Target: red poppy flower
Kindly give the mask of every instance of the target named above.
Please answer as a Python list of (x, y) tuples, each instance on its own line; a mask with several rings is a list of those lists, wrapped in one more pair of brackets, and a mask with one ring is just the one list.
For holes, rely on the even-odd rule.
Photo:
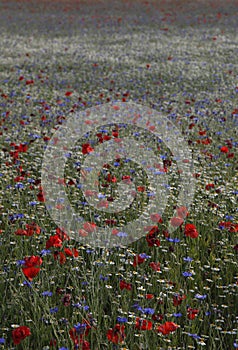
[(151, 262), (149, 265), (153, 270), (158, 272), (159, 270), (160, 272), (160, 263), (158, 262), (159, 263)]
[(144, 192), (145, 191), (145, 187), (143, 186), (138, 186), (137, 189), (138, 192)]
[(184, 220), (180, 217), (172, 217), (170, 221), (171, 225), (175, 227), (177, 227), (181, 226)]
[(69, 332), (70, 337), (73, 342), (75, 346), (75, 349), (77, 349), (79, 348), (78, 345), (81, 345), (81, 350), (90, 350), (90, 343), (83, 339), (83, 337), (88, 335), (89, 330), (91, 327), (92, 326), (87, 326), (86, 329), (82, 329), (82, 333), (80, 333), (74, 328), (70, 329)]
[(120, 283), (120, 289), (123, 290), (123, 289), (132, 290), (132, 284), (128, 283), (123, 280), (121, 280)]
[(154, 298), (154, 294), (146, 294), (145, 297), (147, 300), (150, 300)]
[(27, 236), (27, 231), (23, 229), (18, 229), (15, 231), (15, 235), (23, 236)]
[(197, 230), (196, 229), (195, 225), (191, 224), (186, 224), (184, 230), (185, 237), (186, 236), (188, 236), (192, 238), (197, 238), (199, 234)]
[(230, 232), (232, 233), (233, 232), (238, 232), (238, 224), (228, 221), (225, 222), (223, 221), (219, 223), (219, 227), (222, 228), (226, 229)]
[(221, 152), (224, 153), (228, 153), (229, 152), (229, 148), (226, 146), (222, 146), (220, 149)]
[(46, 245), (46, 249), (49, 249), (51, 247), (61, 247), (62, 245), (62, 241), (57, 234), (52, 236), (47, 240)]
[(54, 258), (55, 260), (59, 258), (59, 261), (61, 265), (65, 263), (66, 261), (66, 257), (64, 253), (62, 252), (57, 252), (57, 251), (53, 253)]
[(72, 250), (69, 248), (64, 248), (64, 251), (66, 255), (71, 256), (78, 257), (79, 255), (79, 253), (77, 249), (75, 248), (72, 249)]
[(161, 217), (158, 213), (153, 213), (155, 214), (151, 214), (150, 217), (150, 218), (153, 222), (162, 223), (163, 221)]
[(91, 233), (95, 232), (95, 231), (97, 227), (97, 225), (95, 223), (91, 222), (86, 222), (85, 224), (84, 222), (83, 228), (87, 233)]
[(27, 267), (33, 267), (40, 266), (42, 263), (43, 262), (41, 257), (37, 256), (36, 256), (32, 255), (34, 256), (25, 257), (24, 260), (24, 266)]
[(41, 230), (41, 229), (36, 223), (32, 222), (31, 224), (26, 224), (26, 231), (28, 236), (32, 236), (34, 234), (40, 234)]
[(86, 143), (82, 145), (82, 152), (84, 155), (90, 153), (94, 151), (94, 150), (89, 143)]
[(208, 184), (207, 184), (205, 188), (207, 190), (209, 190), (215, 187), (216, 186), (212, 183)]
[(42, 188), (40, 188), (38, 195), (37, 193), (37, 198), (39, 202), (45, 202), (45, 199), (44, 194)]
[(187, 208), (185, 206), (181, 206), (181, 207), (176, 208), (177, 215), (178, 217), (183, 219), (187, 217), (189, 213), (188, 212)]
[(64, 241), (66, 240), (70, 240), (70, 238), (64, 230), (64, 229), (57, 227), (56, 230), (56, 234), (60, 239), (60, 240)]
[(175, 294), (173, 297), (173, 305), (176, 306), (180, 305), (185, 298), (186, 300), (186, 295), (182, 295), (182, 296), (178, 294)]
[(170, 333), (175, 331), (179, 326), (176, 324), (172, 322), (165, 322), (165, 323), (157, 327), (157, 331), (163, 334), (164, 335), (170, 334)]
[(62, 299), (62, 302), (64, 306), (69, 306), (71, 301), (71, 294), (67, 293), (67, 295), (66, 293)]
[(140, 256), (141, 255), (136, 255), (135, 257), (134, 255), (133, 267), (135, 267), (140, 264), (142, 264), (145, 260), (146, 259)]
[(16, 345), (20, 344), (22, 340), (23, 340), (27, 337), (31, 335), (30, 328), (26, 326), (20, 326), (16, 328), (12, 331), (12, 336), (14, 344), (15, 345)]
[(37, 276), (40, 271), (40, 268), (32, 267), (25, 267), (27, 268), (22, 268), (23, 273), (25, 276), (26, 277), (27, 277), (29, 281), (32, 281), (33, 278)]
[(196, 317), (199, 312), (199, 311), (198, 309), (188, 308), (187, 311), (187, 315), (188, 319), (192, 320)]
[(124, 343), (123, 342), (125, 338), (125, 336), (124, 329), (125, 331), (125, 326), (120, 324), (116, 324), (114, 328), (107, 331), (107, 339), (113, 343), (116, 344)]
[(135, 328), (139, 330), (152, 330), (153, 325), (152, 321), (143, 319), (141, 319), (138, 317), (137, 316), (136, 321)]
[(116, 177), (111, 175), (112, 174), (108, 174), (106, 177), (106, 181), (110, 183), (116, 183), (117, 182), (117, 178)]
[(152, 227), (148, 234), (146, 236), (146, 240), (148, 244), (149, 247), (156, 246), (160, 246), (160, 241), (157, 237), (157, 236), (159, 232), (159, 230), (157, 226), (153, 226), (155, 227)]

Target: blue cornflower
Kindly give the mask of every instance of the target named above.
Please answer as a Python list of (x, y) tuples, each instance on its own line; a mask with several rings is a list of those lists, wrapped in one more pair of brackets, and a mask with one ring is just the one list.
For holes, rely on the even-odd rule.
[(180, 241), (180, 239), (178, 238), (168, 238), (167, 236), (166, 240), (170, 242), (177, 243), (181, 242)]
[(50, 308), (50, 313), (53, 314), (58, 312), (58, 307), (53, 307), (55, 308)]
[(32, 282), (30, 282), (26, 280), (24, 282), (23, 280), (23, 285), (25, 285), (31, 288), (32, 286)]
[(144, 259), (151, 258), (151, 256), (150, 256), (145, 253), (143, 253), (139, 254), (140, 257)]
[(0, 344), (5, 344), (5, 339), (4, 338), (0, 338)]
[(100, 273), (99, 279), (105, 281), (107, 281), (109, 277), (108, 276), (104, 276), (101, 274)]
[(193, 258), (189, 257), (185, 257), (187, 258), (183, 258), (184, 261), (189, 262), (193, 261)]
[(143, 313), (143, 314), (147, 314), (152, 315), (154, 314), (155, 310), (151, 308), (144, 308), (144, 309), (140, 307), (137, 309)]
[(181, 274), (185, 277), (189, 277), (192, 276), (192, 273), (190, 272), (184, 271), (186, 272), (184, 272)]
[(48, 291), (44, 291), (44, 293), (43, 291), (41, 295), (44, 296), (49, 296), (50, 297), (54, 294), (52, 292)]
[(32, 201), (28, 203), (30, 206), (33, 206), (38, 204), (38, 202), (36, 201)]
[(128, 322), (128, 319), (125, 317), (117, 317), (117, 322), (122, 323)]
[(44, 256), (50, 254), (51, 254), (51, 250), (44, 249), (40, 252), (40, 256)]
[(15, 186), (15, 188), (22, 189), (24, 188), (24, 185), (21, 183), (17, 183)]
[(196, 334), (194, 334), (188, 333), (188, 336), (190, 336), (194, 338), (195, 339), (201, 339), (201, 337)]
[(176, 317), (182, 317), (182, 313), (174, 313), (173, 316)]
[(76, 325), (74, 325), (74, 327), (77, 333), (82, 334), (85, 332), (87, 325), (86, 323), (79, 323)]
[(17, 266), (20, 266), (25, 264), (25, 260), (17, 260)]
[(200, 300), (202, 300), (206, 299), (207, 295), (206, 294), (204, 295), (196, 294), (195, 297), (196, 298)]
[(129, 235), (125, 232), (118, 232), (117, 235), (119, 237), (126, 237)]

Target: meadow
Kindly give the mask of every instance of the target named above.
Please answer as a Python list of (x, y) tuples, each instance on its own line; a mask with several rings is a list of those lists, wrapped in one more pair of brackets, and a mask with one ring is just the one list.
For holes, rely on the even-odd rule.
[[(238, 348), (238, 211), (237, 206), (238, 184), (237, 148), (238, 104), (238, 2), (216, 0), (200, 1), (110, 0), (2, 1), (0, 5), (1, 52), (0, 57), (0, 299), (0, 349), (15, 350), (90, 350), (184, 350), (191, 349), (230, 350)], [(62, 227), (58, 227), (47, 211), (42, 183), (42, 162), (44, 154), (55, 133), (71, 116), (94, 106), (131, 102), (163, 113), (180, 131), (192, 155), (194, 167), (195, 195), (188, 210), (176, 201), (179, 190), (179, 173), (172, 155), (165, 143), (151, 136), (149, 131), (125, 128), (121, 125), (97, 126), (90, 134), (80, 138), (75, 148), (70, 151), (63, 179), (57, 179), (63, 184), (73, 208), (88, 221), (79, 233), (81, 238), (90, 234), (96, 225), (110, 229), (123, 240), (122, 227), (141, 215), (150, 202), (151, 190), (148, 176), (138, 163), (117, 159), (105, 165), (98, 176), (102, 198), (112, 203), (118, 196), (118, 178), (135, 184), (137, 195), (130, 208), (118, 213), (105, 213), (89, 205), (80, 185), (79, 177), (82, 163), (100, 144), (128, 136), (145, 144), (163, 164), (159, 171), (166, 174), (170, 188), (166, 210), (151, 215), (153, 225), (144, 230), (146, 235), (128, 245), (111, 248), (94, 246), (73, 238)], [(57, 210), (62, 211), (64, 203), (57, 203)], [(171, 225), (176, 229), (170, 234), (167, 225)]]

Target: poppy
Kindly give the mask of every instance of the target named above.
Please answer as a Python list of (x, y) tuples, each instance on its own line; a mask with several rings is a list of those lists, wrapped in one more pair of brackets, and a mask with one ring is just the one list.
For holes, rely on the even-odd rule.
[(62, 245), (62, 241), (58, 235), (56, 234), (57, 235), (49, 236), (51, 237), (47, 240), (46, 245), (46, 249), (49, 249), (51, 247), (61, 247)]
[(226, 146), (222, 146), (220, 149), (221, 152), (224, 153), (228, 153), (229, 152), (229, 148)]
[(94, 150), (89, 143), (86, 143), (82, 145), (82, 152), (84, 155), (90, 153), (94, 151)]
[(175, 294), (173, 297), (173, 305), (176, 306), (180, 305), (185, 298), (186, 300), (186, 295), (182, 295), (182, 296), (178, 294)]
[(184, 232), (185, 236), (193, 238), (197, 238), (199, 234), (195, 226), (196, 225), (190, 224), (186, 224), (184, 230)]
[(160, 263), (158, 262), (159, 263), (151, 262), (149, 265), (153, 270), (158, 272), (159, 270), (160, 272)]
[(28, 278), (28, 280), (32, 281), (33, 278), (37, 276), (40, 271), (40, 268), (34, 267), (26, 267), (24, 268), (24, 266), (22, 269), (24, 275), (26, 275), (24, 276)]
[(152, 321), (139, 318), (138, 316), (136, 319), (136, 321), (135, 328), (139, 330), (152, 330), (153, 325)]
[(199, 310), (198, 309), (188, 308), (187, 311), (187, 316), (189, 320), (193, 320), (197, 315), (199, 312)]
[(107, 339), (111, 342), (115, 344), (123, 343), (124, 339), (125, 339), (125, 335), (124, 330), (125, 330), (125, 326), (120, 324), (116, 324), (114, 328), (107, 331)]
[(20, 344), (22, 340), (23, 340), (27, 337), (31, 335), (30, 328), (26, 326), (20, 326), (16, 328), (12, 331), (12, 337), (14, 344), (15, 345), (16, 345)]
[(128, 283), (123, 280), (121, 280), (120, 283), (120, 289), (123, 290), (123, 289), (132, 290), (132, 284)]
[(179, 326), (176, 324), (172, 322), (165, 322), (165, 323), (157, 327), (157, 331), (163, 334), (163, 335), (167, 335), (170, 334), (170, 333), (175, 331)]
[(170, 221), (171, 225), (175, 227), (177, 227), (181, 226), (184, 220), (180, 217), (172, 217)]
[(134, 255), (133, 267), (135, 267), (140, 264), (142, 264), (145, 260), (145, 258), (140, 256), (140, 254), (135, 256)]

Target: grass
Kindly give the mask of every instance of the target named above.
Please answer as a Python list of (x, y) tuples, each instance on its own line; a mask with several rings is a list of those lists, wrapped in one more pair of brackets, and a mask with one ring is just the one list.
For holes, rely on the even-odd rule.
[[(40, 350), (53, 349), (77, 349), (68, 333), (74, 326), (86, 321), (92, 324), (88, 334), (83, 334), (83, 339), (90, 343), (90, 349), (148, 349), (232, 349), (238, 347), (237, 322), (237, 183), (237, 73), (237, 11), (234, 0), (228, 3), (217, 1), (199, 2), (133, 2), (117, 1), (110, 6), (105, 0), (96, 3), (58, 2), (9, 2), (0, 4), (1, 47), (0, 70), (0, 143), (1, 147), (0, 188), (1, 197), (0, 212), (1, 277), (0, 282), (1, 308), (0, 345), (2, 349)], [(192, 152), (196, 177), (196, 191), (186, 222), (194, 224), (200, 236), (194, 239), (184, 235), (185, 222), (169, 236), (165, 233), (174, 209), (178, 204), (176, 200), (179, 179), (176, 173), (176, 161), (167, 169), (168, 182), (172, 186), (162, 223), (157, 223), (160, 246), (149, 246), (145, 236), (126, 247), (109, 248), (86, 246), (74, 239), (63, 240), (61, 246), (46, 248), (46, 243), (58, 228), (47, 211), (44, 202), (39, 201), (42, 158), (45, 150), (56, 129), (73, 113), (100, 104), (121, 100), (135, 102), (161, 112), (178, 127)], [(66, 190), (70, 201), (77, 212), (91, 222), (97, 218), (97, 225), (105, 226), (105, 219), (115, 219), (123, 223), (133, 221), (148, 204), (149, 181), (146, 174), (136, 162), (124, 163), (117, 167), (110, 163), (112, 176), (131, 175), (136, 186), (145, 186), (146, 192), (140, 192), (131, 207), (118, 214), (103, 213), (90, 206), (82, 205), (86, 198), (77, 186), (80, 168), (75, 166), (74, 162), (88, 158), (79, 152), (86, 139), (80, 138), (65, 169)], [(23, 274), (23, 259), (28, 256), (41, 256), (40, 272), (31, 280)], [(155, 155), (171, 157), (168, 148), (151, 137), (150, 132), (143, 132), (138, 139), (153, 149)], [(105, 168), (100, 174), (101, 191), (107, 196), (117, 198), (119, 189), (116, 184), (107, 185)], [(123, 342), (111, 342), (106, 333), (117, 324), (125, 325)], [(31, 334), (17, 345), (13, 344), (12, 331), (19, 326), (29, 326)], [(15, 233), (33, 222), (40, 227), (40, 234), (35, 232), (32, 236), (20, 236)], [(179, 326), (174, 332), (164, 336), (157, 328), (166, 322), (173, 322)], [(139, 330), (137, 317), (152, 322), (152, 330)], [(187, 295), (180, 305), (174, 306), (173, 299), (176, 294)], [(90, 135), (90, 141), (97, 147), (98, 138), (95, 129)], [(77, 249), (78, 256), (68, 256), (63, 248)], [(135, 129), (119, 130), (120, 136), (131, 136)], [(200, 310), (193, 319), (188, 319), (189, 308)], [(146, 256), (143, 262), (135, 267), (138, 254)], [(29, 149), (16, 152), (20, 144), (26, 144)], [(151, 262), (160, 263), (158, 271), (152, 270)], [(120, 289), (121, 280), (132, 286)], [(227, 146), (227, 152), (220, 151), (222, 146)], [(232, 222), (226, 228), (222, 222)], [(79, 349), (89, 349), (85, 343)], [(184, 271), (192, 274), (185, 278)]]

